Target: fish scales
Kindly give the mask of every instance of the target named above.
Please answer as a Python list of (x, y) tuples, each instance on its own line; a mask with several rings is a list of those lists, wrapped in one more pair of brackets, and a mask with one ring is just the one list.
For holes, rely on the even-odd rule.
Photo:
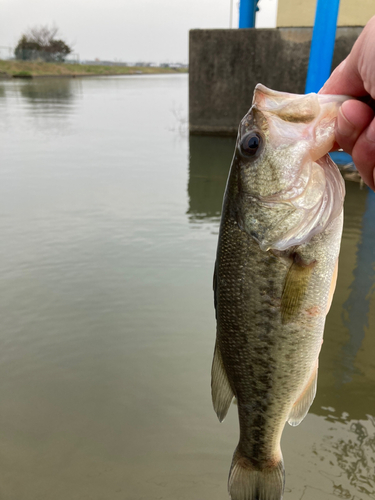
[[(325, 155), (332, 145), (334, 125), (338, 107), (345, 98), (327, 100), (319, 105), (318, 96), (308, 96), (307, 106), (297, 104), (305, 97), (271, 91), (259, 85), (255, 92), (253, 106), (240, 125), (238, 139), (224, 198), (215, 269), (214, 283), (217, 327), (217, 336), (212, 373), (212, 391), (214, 406), (221, 421), (224, 417), (234, 396), (237, 400), (240, 429), (239, 442), (234, 454), (229, 480), (229, 491), (233, 500), (280, 500), (284, 487), (284, 468), (280, 445), (281, 435), (286, 421), (297, 426), (306, 414), (315, 396), (318, 358), (322, 342), (325, 319), (333, 291), (342, 229), (342, 205), (344, 190), (341, 178), (335, 170), (336, 166)], [(297, 128), (293, 138), (289, 128), (287, 139), (280, 141), (271, 121), (275, 115)], [(283, 162), (293, 174), (284, 175)], [(242, 151), (245, 138), (247, 150)]]

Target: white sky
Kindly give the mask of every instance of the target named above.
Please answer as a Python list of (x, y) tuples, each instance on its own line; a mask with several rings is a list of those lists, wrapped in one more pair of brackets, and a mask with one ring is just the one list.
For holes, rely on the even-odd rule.
[[(22, 32), (35, 25), (56, 24), (60, 29), (60, 35), (68, 44), (72, 44), (74, 52), (78, 53), (81, 59), (119, 60), (129, 62), (143, 61), (162, 62), (188, 62), (188, 30), (195, 28), (229, 28), (231, 2), (233, 6), (233, 28), (238, 26), (238, 0), (182, 0), (0, 0), (0, 46), (15, 46)], [(260, 10), (257, 14), (257, 27), (276, 27), (277, 0), (259, 0)]]

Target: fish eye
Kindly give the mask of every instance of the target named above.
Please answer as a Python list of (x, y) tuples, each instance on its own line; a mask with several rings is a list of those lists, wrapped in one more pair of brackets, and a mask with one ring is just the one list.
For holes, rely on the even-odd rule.
[(250, 132), (243, 137), (239, 145), (241, 154), (247, 157), (253, 157), (257, 154), (259, 149), (262, 144), (262, 138), (258, 133), (254, 132)]

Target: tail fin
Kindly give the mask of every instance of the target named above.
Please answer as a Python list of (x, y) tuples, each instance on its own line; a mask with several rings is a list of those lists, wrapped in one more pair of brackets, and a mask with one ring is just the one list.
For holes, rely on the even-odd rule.
[(247, 458), (243, 456), (236, 450), (234, 454), (228, 482), (228, 489), (230, 494), (231, 500), (281, 500), (284, 492), (285, 476), (285, 472), (282, 458), (276, 463), (261, 470), (256, 469)]

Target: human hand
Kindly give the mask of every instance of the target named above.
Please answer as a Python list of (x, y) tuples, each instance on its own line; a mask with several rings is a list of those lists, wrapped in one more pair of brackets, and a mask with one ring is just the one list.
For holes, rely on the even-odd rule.
[[(364, 181), (371, 189), (375, 190), (375, 121), (373, 107), (358, 100), (348, 100), (343, 103), (338, 114), (335, 133), (338, 146), (351, 155), (356, 166)], [(319, 93), (330, 94), (342, 94), (357, 97), (367, 96), (367, 102), (375, 103), (375, 15), (367, 24), (355, 43), (348, 57), (336, 68)]]

